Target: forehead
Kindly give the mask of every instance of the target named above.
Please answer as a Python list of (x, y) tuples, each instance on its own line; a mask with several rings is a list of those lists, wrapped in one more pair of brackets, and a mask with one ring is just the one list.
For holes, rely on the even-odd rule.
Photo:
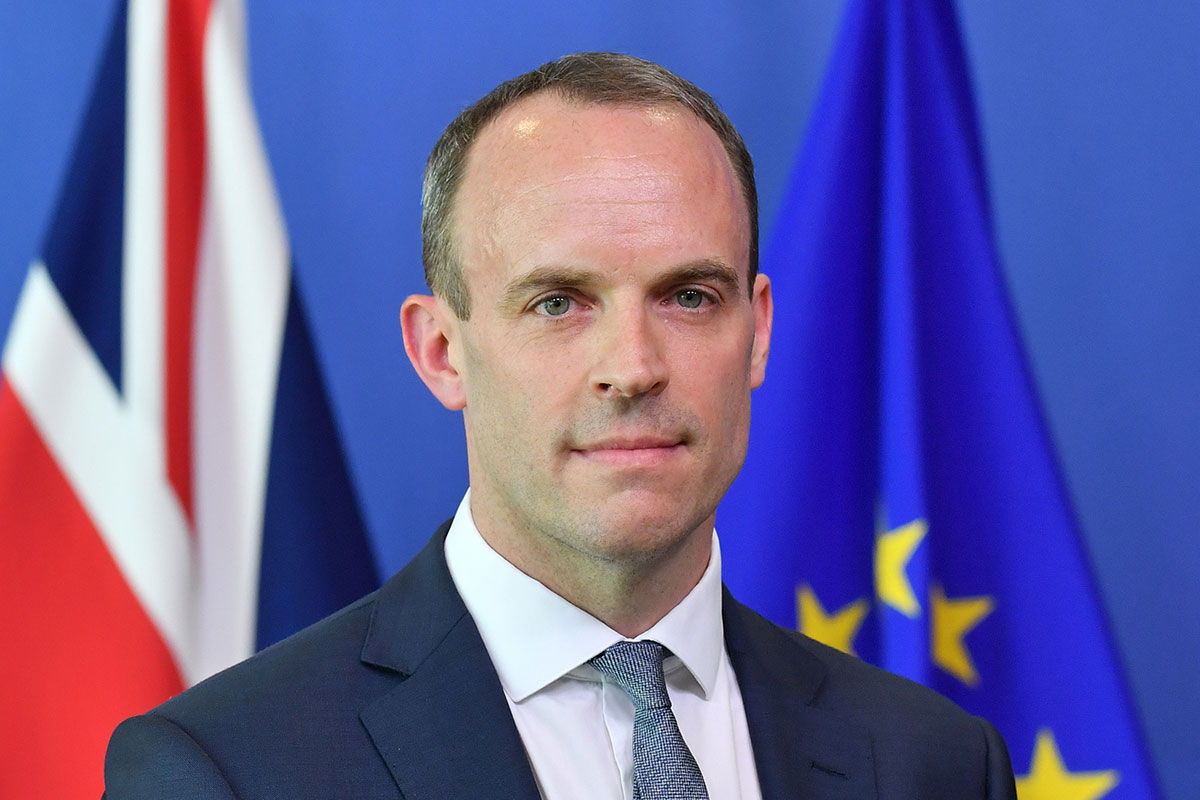
[(587, 151), (619, 148), (621, 143), (637, 147), (636, 143), (688, 131), (707, 150), (709, 145), (722, 152), (716, 133), (686, 107), (675, 103), (653, 104), (603, 103), (568, 99), (553, 90), (544, 90), (517, 100), (499, 113), (481, 129), (467, 159), (477, 167), (516, 156), (529, 147), (543, 147), (551, 142), (562, 146), (564, 156), (571, 152), (570, 144)]
[[(515, 267), (527, 250), (561, 237), (563, 244), (586, 245), (592, 240), (605, 242), (607, 257), (612, 257), (615, 244), (626, 241), (631, 249), (650, 257), (657, 246), (691, 236), (698, 248), (719, 246), (723, 240), (735, 239), (742, 251), (748, 252), (748, 212), (729, 159), (715, 132), (686, 108), (677, 105), (641, 106), (569, 102), (549, 91), (517, 101), (485, 126), (470, 150), (457, 200), (455, 226), (465, 273), (471, 274), (473, 263), (498, 259)], [(698, 252), (689, 255), (699, 259), (729, 254)], [(747, 257), (740, 251), (732, 254), (740, 265)]]

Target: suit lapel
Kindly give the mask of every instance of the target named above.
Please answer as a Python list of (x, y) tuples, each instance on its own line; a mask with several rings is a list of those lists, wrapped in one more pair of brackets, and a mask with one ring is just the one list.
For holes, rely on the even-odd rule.
[(361, 658), (367, 663), (405, 676), (400, 684), (368, 706), (359, 716), (406, 800), (494, 797), (538, 799), (539, 795), (528, 760), (494, 669), (477, 630), (454, 587), (445, 563), (443, 545), (448, 523), (441, 528), (426, 548), (380, 590)]
[(748, 722), (763, 799), (803, 797), (812, 800), (872, 800), (877, 797), (870, 735), (865, 729), (817, 705), (826, 672), (824, 665), (787, 634), (734, 600), (726, 590), (723, 603), (726, 644), (736, 674)]

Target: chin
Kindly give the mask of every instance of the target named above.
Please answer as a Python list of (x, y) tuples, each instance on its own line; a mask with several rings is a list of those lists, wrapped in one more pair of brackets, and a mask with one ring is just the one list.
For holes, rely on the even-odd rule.
[(698, 529), (711, 514), (692, 507), (684, 508), (672, 503), (664, 503), (660, 497), (656, 503), (629, 502), (613, 509), (610, 513), (581, 514), (580, 520), (583, 524), (579, 530), (581, 542), (599, 556), (617, 561), (637, 561), (652, 560), (676, 548)]

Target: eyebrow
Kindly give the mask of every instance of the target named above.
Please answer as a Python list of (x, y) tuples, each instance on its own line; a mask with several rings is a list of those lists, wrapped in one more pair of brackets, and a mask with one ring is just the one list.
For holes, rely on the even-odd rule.
[[(547, 266), (534, 269), (515, 279), (505, 287), (500, 297), (499, 306), (507, 311), (519, 310), (529, 296), (551, 289), (581, 289), (594, 286), (602, 281), (602, 275), (598, 271), (558, 266)], [(666, 287), (674, 284), (693, 282), (713, 282), (721, 284), (728, 292), (737, 292), (740, 283), (737, 271), (720, 260), (704, 259), (675, 266), (656, 277), (655, 283), (656, 287)]]
[(501, 294), (499, 305), (502, 309), (510, 311), (519, 310), (524, 304), (525, 298), (545, 290), (560, 288), (566, 289), (586, 287), (595, 283), (598, 276), (592, 271), (566, 267), (549, 266), (536, 268), (515, 279), (506, 286)]
[(711, 282), (722, 284), (724, 288), (731, 292), (736, 292), (740, 284), (738, 272), (733, 268), (721, 261), (705, 259), (700, 261), (683, 264), (669, 271), (661, 277), (659, 283), (663, 285), (692, 282)]

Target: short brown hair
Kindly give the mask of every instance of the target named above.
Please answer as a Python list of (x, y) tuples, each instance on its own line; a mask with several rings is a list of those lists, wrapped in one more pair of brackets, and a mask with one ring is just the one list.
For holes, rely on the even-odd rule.
[(431, 291), (444, 298), (461, 320), (470, 317), (470, 300), (452, 238), (453, 203), (461, 182), (469, 149), (487, 123), (516, 101), (542, 91), (554, 90), (568, 101), (603, 104), (656, 106), (674, 104), (686, 107), (715, 132), (726, 152), (743, 192), (749, 216), (749, 262), (748, 281), (751, 288), (758, 268), (758, 206), (752, 159), (740, 135), (709, 94), (656, 63), (622, 54), (597, 52), (568, 55), (503, 83), (461, 113), (443, 130), (426, 163), (422, 195), (422, 238), (425, 279)]

